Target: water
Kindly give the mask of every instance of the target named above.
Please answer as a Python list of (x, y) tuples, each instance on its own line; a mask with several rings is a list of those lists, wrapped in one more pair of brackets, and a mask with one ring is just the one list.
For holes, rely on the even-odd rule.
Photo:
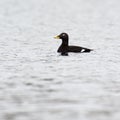
[[(74, 120), (119, 120), (120, 106), (120, 54), (119, 55), (120, 47), (120, 13), (119, 15), (120, 7), (120, 0), (103, 0), (99, 1), (95, 0), (26, 0), (1, 0), (0, 3), (0, 116), (1, 120)], [(70, 36), (70, 44), (74, 45), (78, 45), (94, 49), (93, 52), (86, 54), (80, 54), (70, 53), (69, 56), (61, 56), (56, 52), (62, 40), (56, 40), (52, 38), (62, 32), (67, 32)]]

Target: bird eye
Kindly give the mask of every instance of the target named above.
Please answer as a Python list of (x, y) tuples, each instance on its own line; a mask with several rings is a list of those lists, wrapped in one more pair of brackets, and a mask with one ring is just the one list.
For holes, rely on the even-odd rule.
[(64, 34), (61, 36), (65, 36), (65, 34)]

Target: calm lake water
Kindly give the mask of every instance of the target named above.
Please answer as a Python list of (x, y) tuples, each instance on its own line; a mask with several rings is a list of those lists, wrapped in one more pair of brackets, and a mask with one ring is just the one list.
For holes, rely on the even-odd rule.
[[(0, 119), (3, 120), (119, 120), (120, 118), (120, 0), (0, 0)], [(78, 45), (94, 49), (93, 53), (81, 54), (70, 53), (69, 56), (61, 56), (56, 52), (62, 41), (53, 39), (54, 36), (59, 34), (62, 32), (67, 32), (70, 36), (70, 44), (74, 45)]]

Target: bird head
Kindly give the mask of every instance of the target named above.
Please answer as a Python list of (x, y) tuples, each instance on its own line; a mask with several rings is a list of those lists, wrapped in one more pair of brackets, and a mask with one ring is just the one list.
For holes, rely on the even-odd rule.
[(61, 34), (54, 37), (56, 39), (68, 40), (68, 34), (66, 33), (61, 33)]

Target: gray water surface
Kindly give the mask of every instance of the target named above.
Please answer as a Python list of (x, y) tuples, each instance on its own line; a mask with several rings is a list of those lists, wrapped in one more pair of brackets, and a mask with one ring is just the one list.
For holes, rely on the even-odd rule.
[[(120, 118), (120, 46), (120, 0), (45, 0), (0, 0), (0, 120), (119, 120)], [(70, 44), (83, 46), (94, 49), (93, 52), (86, 54), (80, 54), (70, 53), (69, 56), (61, 56), (56, 52), (62, 40), (54, 40), (53, 37), (62, 32), (67, 32), (70, 36)]]

